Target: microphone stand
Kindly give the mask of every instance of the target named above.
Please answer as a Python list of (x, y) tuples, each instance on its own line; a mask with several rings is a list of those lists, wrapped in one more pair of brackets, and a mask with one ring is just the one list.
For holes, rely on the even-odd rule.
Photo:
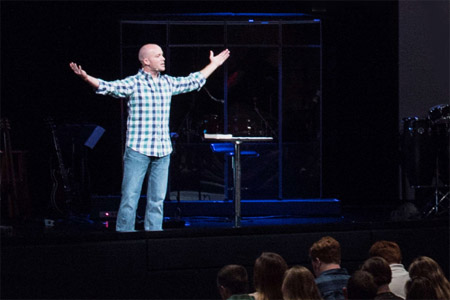
[[(269, 123), (263, 116), (260, 112), (256, 104), (256, 100), (254, 97), (254, 109), (257, 114), (261, 120), (262, 120), (266, 127), (266, 130), (269, 129), (271, 133), (274, 138), (277, 138), (277, 134), (274, 130), (270, 125)], [(265, 134), (267, 137), (267, 132)]]
[(219, 102), (223, 104), (225, 102), (223, 101), (225, 100), (216, 98), (213, 96), (212, 95), (206, 87), (203, 87), (203, 88), (210, 98), (214, 101)]

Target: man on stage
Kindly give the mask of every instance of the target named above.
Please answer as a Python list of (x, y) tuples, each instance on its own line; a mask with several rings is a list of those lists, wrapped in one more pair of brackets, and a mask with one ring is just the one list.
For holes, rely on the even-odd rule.
[(128, 232), (135, 231), (135, 224), (136, 212), (145, 177), (148, 172), (147, 204), (145, 212), (144, 227), (146, 231), (162, 230), (164, 200), (166, 195), (170, 160), (172, 149), (169, 127), (170, 108), (172, 95), (185, 93), (200, 89), (205, 83), (207, 78), (229, 58), (231, 52), (227, 49), (216, 55), (210, 50), (210, 63), (201, 70), (184, 77), (175, 77), (160, 73), (165, 71), (165, 60), (161, 47), (155, 44), (147, 44), (141, 47), (138, 57), (142, 67), (137, 74), (121, 80), (107, 81), (90, 76), (78, 65), (71, 61), (70, 66), (73, 72), (95, 89), (97, 94), (108, 95), (118, 98), (126, 98), (128, 107), (126, 146), (124, 154), (124, 169), (122, 185), (122, 197), (117, 217), (116, 232)]

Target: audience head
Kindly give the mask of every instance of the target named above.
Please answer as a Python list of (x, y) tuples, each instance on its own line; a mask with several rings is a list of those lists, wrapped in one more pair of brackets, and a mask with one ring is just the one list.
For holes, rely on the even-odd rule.
[(246, 270), (243, 266), (239, 265), (226, 265), (218, 272), (217, 277), (217, 285), (222, 299), (227, 299), (233, 295), (245, 294), (248, 293), (248, 275)]
[(356, 270), (349, 279), (346, 288), (344, 288), (344, 294), (347, 299), (363, 300), (364, 299), (374, 299), (377, 294), (378, 287), (377, 286), (372, 275), (368, 271)]
[(362, 266), (361, 270), (369, 272), (373, 276), (375, 284), (379, 287), (384, 285), (388, 285), (391, 281), (392, 277), (392, 272), (390, 267), (388, 263), (384, 258), (375, 256), (377, 257), (372, 257), (366, 260)]
[(436, 291), (432, 283), (428, 278), (417, 276), (407, 281), (405, 286), (406, 296), (406, 300), (413, 300), (420, 299), (427, 300), (438, 299)]
[(320, 293), (314, 280), (314, 276), (311, 271), (306, 268), (302, 266), (294, 266), (286, 271), (284, 277), (282, 288), (282, 294), (284, 300), (296, 300), (317, 299), (321, 299)]
[(255, 290), (262, 295), (262, 298), (269, 299), (281, 299), (282, 297), (281, 288), (284, 274), (288, 267), (285, 261), (279, 254), (271, 252), (263, 252), (256, 260), (254, 266), (254, 282)]
[(389, 264), (400, 264), (402, 260), (402, 256), (400, 248), (397, 243), (390, 241), (381, 240), (374, 243), (371, 247), (369, 251), (369, 256), (371, 257), (378, 256), (384, 258), (388, 263)]
[(323, 272), (323, 265), (340, 265), (341, 259), (341, 250), (339, 242), (333, 238), (329, 236), (323, 237), (312, 245), (309, 250), (309, 256), (311, 260), (313, 267), (315, 275), (318, 276)]
[(435, 288), (438, 299), (450, 299), (450, 284), (439, 265), (436, 261), (429, 257), (424, 256), (420, 256), (413, 260), (409, 268), (409, 273), (411, 278), (418, 277), (424, 277), (429, 279)]

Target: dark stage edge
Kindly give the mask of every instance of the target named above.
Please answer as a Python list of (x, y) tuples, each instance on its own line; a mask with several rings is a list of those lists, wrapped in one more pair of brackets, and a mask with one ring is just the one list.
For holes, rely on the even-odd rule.
[[(449, 270), (449, 228), (448, 215), (411, 220), (390, 221), (391, 206), (343, 206), (340, 216), (285, 216), (243, 217), (243, 227), (233, 228), (231, 220), (225, 217), (214, 217), (188, 216), (180, 218), (190, 226), (168, 228), (158, 232), (139, 231), (130, 233), (118, 233), (113, 230), (113, 223), (106, 229), (104, 219), (89, 224), (79, 221), (62, 223), (52, 228), (43, 229), (30, 224), (2, 231), (1, 274), (2, 298), (31, 299), (219, 299), (214, 279), (219, 269), (226, 264), (243, 264), (247, 269), (251, 281), (254, 261), (264, 251), (276, 252), (284, 257), (289, 266), (302, 265), (311, 268), (308, 257), (308, 249), (313, 242), (326, 235), (334, 236), (342, 245), (342, 264), (350, 273), (357, 269), (367, 257), (368, 250), (373, 242), (383, 239), (397, 241), (403, 252), (403, 262), (407, 267), (413, 259), (420, 255), (430, 256), (440, 263), (448, 276)], [(166, 223), (174, 221), (170, 218), (166, 218)]]
[[(309, 217), (310, 216), (339, 216), (341, 213), (341, 202), (337, 199), (286, 199), (280, 200), (266, 199), (264, 200), (241, 200), (241, 216), (246, 217), (273, 216), (287, 216), (285, 215)], [(176, 201), (172, 200), (164, 202), (164, 216), (171, 217), (180, 215), (184, 216), (231, 217), (234, 212), (234, 202), (231, 200), (204, 200), (186, 201), (188, 200)], [(113, 214), (117, 213), (120, 201), (120, 196), (105, 196), (101, 197), (93, 197), (91, 205), (92, 209), (90, 214), (92, 219), (105, 218), (106, 213)], [(144, 215), (146, 197), (141, 197), (138, 209), (138, 215)]]

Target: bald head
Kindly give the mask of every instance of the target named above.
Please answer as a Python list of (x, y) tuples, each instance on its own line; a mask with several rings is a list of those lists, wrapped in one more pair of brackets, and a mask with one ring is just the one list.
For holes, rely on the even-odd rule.
[(149, 72), (153, 74), (156, 74), (160, 72), (165, 70), (165, 59), (161, 47), (155, 44), (146, 44), (141, 47), (139, 51), (138, 58), (141, 63), (142, 67), (144, 71)]
[(148, 57), (151, 53), (152, 52), (157, 52), (158, 50), (162, 52), (162, 50), (158, 45), (154, 44), (148, 44), (144, 45), (140, 48), (138, 56), (139, 61), (142, 63), (144, 59)]

